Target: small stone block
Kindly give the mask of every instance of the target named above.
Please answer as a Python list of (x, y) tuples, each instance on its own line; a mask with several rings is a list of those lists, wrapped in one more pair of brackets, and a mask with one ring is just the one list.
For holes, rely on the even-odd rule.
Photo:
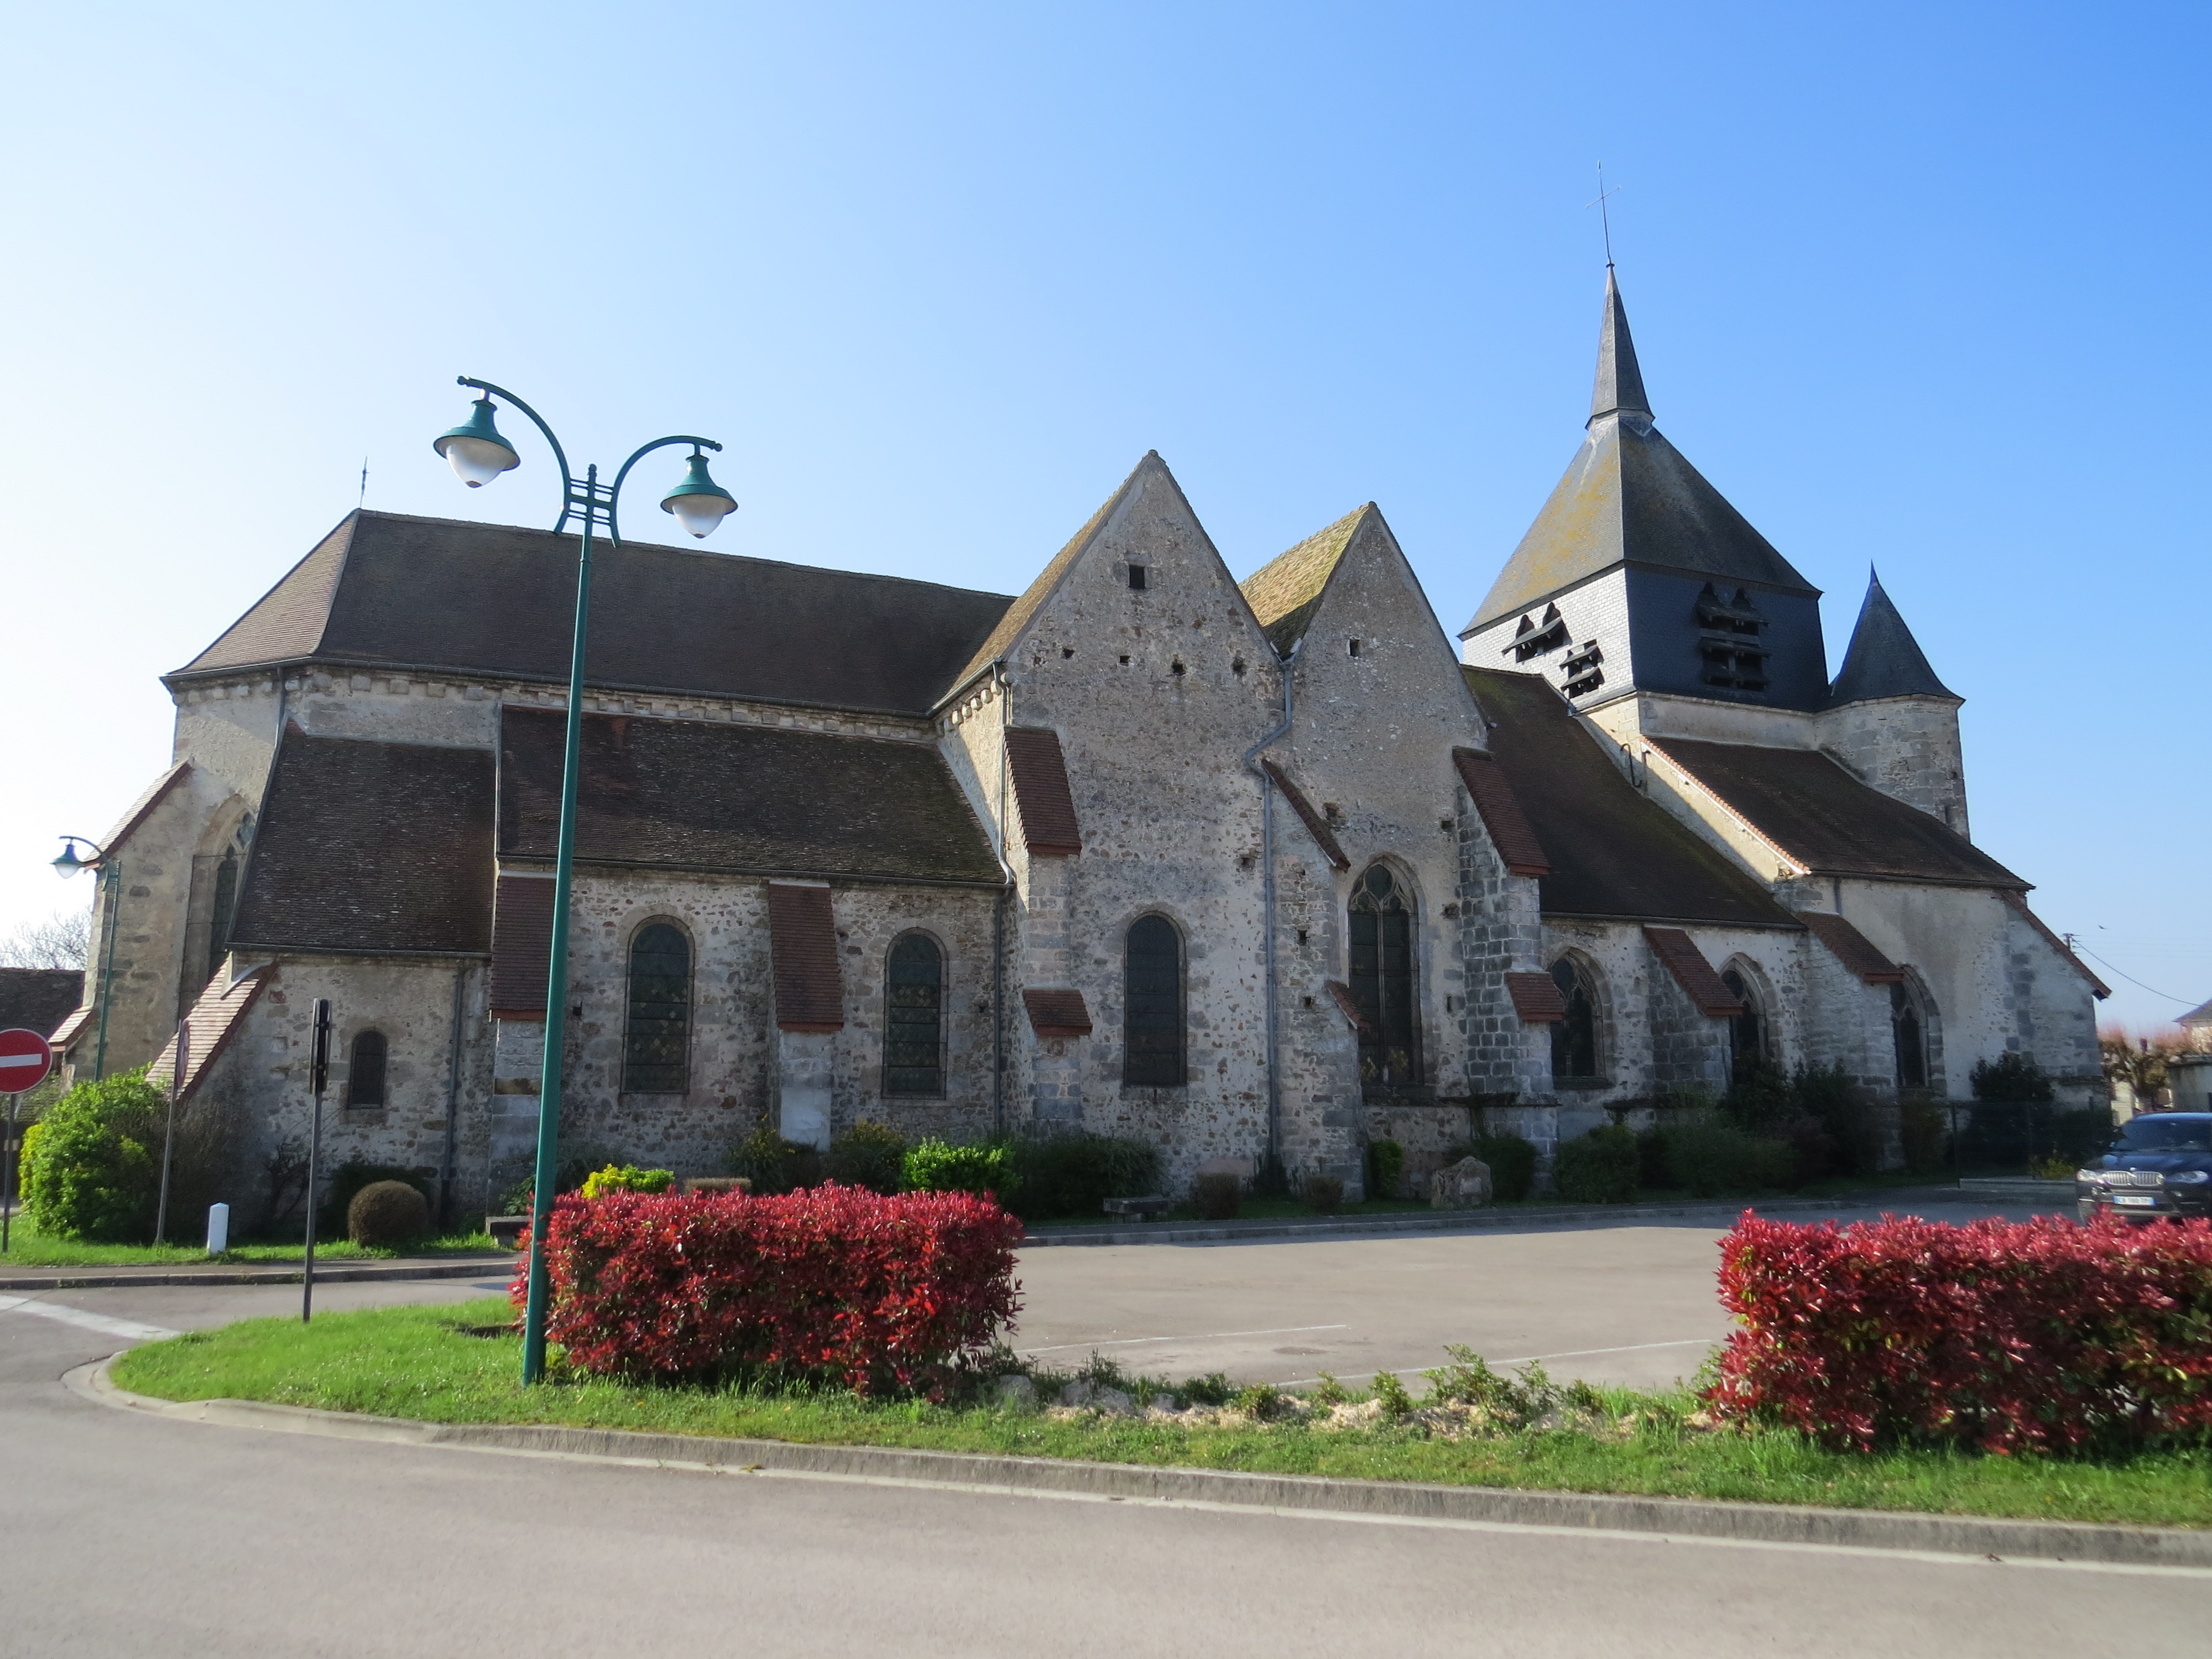
[(1429, 1181), (1431, 1207), (1443, 1209), (1484, 1207), (1492, 1200), (1492, 1177), (1488, 1164), (1471, 1156), (1436, 1171)]

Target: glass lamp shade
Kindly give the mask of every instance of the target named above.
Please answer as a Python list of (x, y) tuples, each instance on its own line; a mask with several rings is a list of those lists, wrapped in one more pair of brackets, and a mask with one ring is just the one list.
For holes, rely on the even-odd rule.
[(469, 421), (434, 440), (434, 449), (448, 461), (457, 476), (471, 488), (477, 488), (520, 465), (519, 455), (497, 431), (493, 418), (494, 406), (487, 397), (475, 400)]
[(81, 859), (76, 853), (74, 844), (65, 844), (63, 854), (52, 861), (52, 866), (63, 879), (72, 878), (84, 869), (97, 867), (93, 862)]
[(662, 508), (675, 516), (681, 526), (696, 538), (704, 538), (738, 506), (733, 498), (710, 478), (706, 455), (695, 452), (689, 460), (685, 477), (662, 499)]

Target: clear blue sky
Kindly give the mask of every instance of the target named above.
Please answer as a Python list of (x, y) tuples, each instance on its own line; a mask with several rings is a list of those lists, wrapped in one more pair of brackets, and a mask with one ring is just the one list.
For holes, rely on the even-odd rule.
[[(374, 507), (550, 523), (543, 452), (490, 490), (464, 493), (428, 447), (463, 410), (456, 372), (513, 385), (591, 459), (674, 428), (720, 434), (741, 510), (710, 547), (1016, 592), (1148, 447), (1161, 450), (1238, 575), (1362, 501), (1380, 501), (1450, 630), (1462, 625), (1580, 440), (1603, 275), (1592, 168), (1606, 162), (1620, 274), (1661, 427), (1827, 595), (1831, 659), (1846, 641), (1871, 559), (1965, 708), (1969, 784), (1978, 840), (2037, 884), (2039, 910), (2129, 975), (2190, 1001), (2212, 995), (2203, 727), (2208, 600), (2202, 303), (2211, 15), (2202, 6), (1595, 4), (9, 7), (0, 420), (9, 807), (0, 817), (0, 931), (83, 896), (46, 872), (61, 830), (100, 835), (167, 758), (168, 709), (155, 674), (184, 663), (354, 504), (364, 454)], [(2112, 975), (2111, 1016), (2149, 1024), (2181, 1007)]]

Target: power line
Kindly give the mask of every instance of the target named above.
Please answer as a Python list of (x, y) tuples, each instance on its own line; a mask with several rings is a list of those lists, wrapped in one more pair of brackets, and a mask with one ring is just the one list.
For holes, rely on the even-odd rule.
[(2082, 953), (2092, 957), (2124, 979), (2154, 994), (2175, 1002), (2188, 1005), (2192, 1004), (2192, 999), (2176, 996), (2151, 987), (2127, 974), (2094, 951), (2076, 942), (2075, 948)]

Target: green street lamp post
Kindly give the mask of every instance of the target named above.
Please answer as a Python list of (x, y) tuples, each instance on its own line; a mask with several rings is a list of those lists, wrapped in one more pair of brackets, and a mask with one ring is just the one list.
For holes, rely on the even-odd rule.
[(533, 1203), (531, 1221), (522, 1380), (526, 1386), (536, 1383), (544, 1370), (549, 1285), (545, 1254), (556, 1175), (556, 1151), (562, 1101), (568, 933), (578, 801), (580, 753), (592, 552), (596, 529), (603, 518), (609, 539), (619, 548), (618, 501), (624, 480), (638, 459), (676, 444), (693, 447), (684, 477), (662, 497), (661, 504), (693, 538), (708, 536), (738, 503), (709, 477), (704, 450), (721, 451), (720, 443), (695, 435), (658, 438), (633, 452), (608, 486), (600, 484), (597, 465), (588, 466), (581, 482), (570, 472), (564, 451), (548, 423), (514, 393), (480, 380), (460, 376), (457, 384), (479, 392), (466, 422), (436, 438), (433, 446), (468, 487), (478, 488), (520, 465), (518, 453), (495, 428), (494, 398), (501, 398), (529, 418), (545, 438), (562, 471), (562, 507), (553, 530), (560, 534), (574, 518), (581, 524), (557, 847)]
[[(102, 965), (97, 993), (98, 1012), (94, 1072), (94, 1081), (104, 1079), (109, 1006), (111, 999), (114, 951), (119, 910), (121, 860), (88, 838), (64, 835), (63, 853), (52, 861), (52, 866), (65, 880), (87, 869), (94, 871), (99, 887), (94, 902), (101, 903)], [(80, 857), (76, 848), (80, 842), (94, 850), (90, 858)]]

